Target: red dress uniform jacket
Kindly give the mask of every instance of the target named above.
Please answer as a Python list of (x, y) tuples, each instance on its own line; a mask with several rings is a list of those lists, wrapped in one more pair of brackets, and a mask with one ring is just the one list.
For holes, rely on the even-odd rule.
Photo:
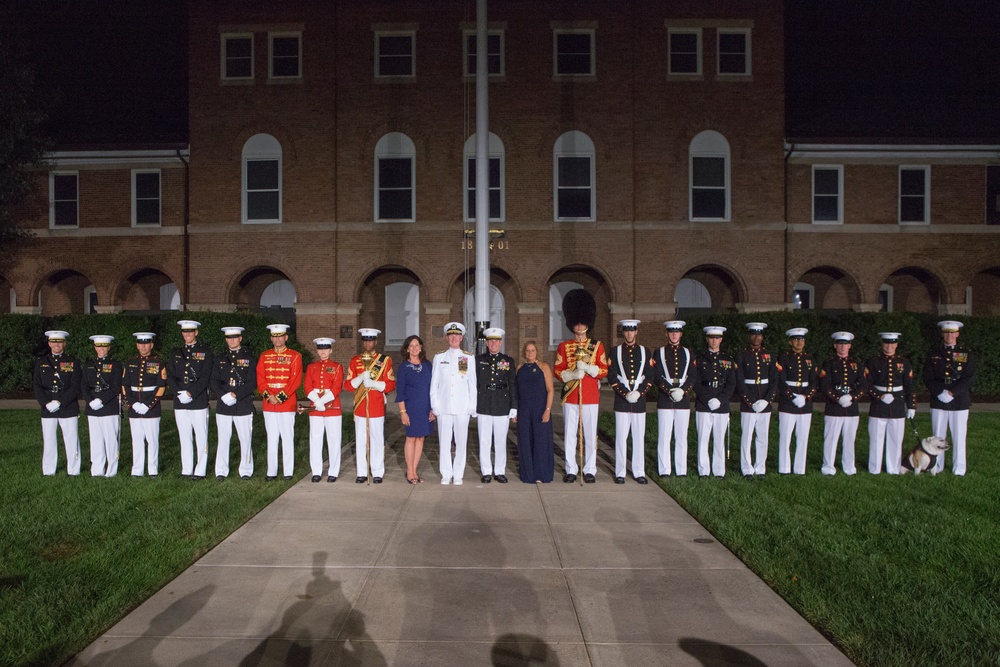
[[(291, 349), (287, 348), (280, 352), (273, 349), (266, 351), (260, 356), (257, 367), (257, 389), (264, 398), (263, 410), (274, 412), (294, 412), (297, 406), (296, 393), (302, 381), (302, 361), (301, 354)], [(281, 402), (273, 406), (267, 398), (274, 396)]]
[(349, 364), (344, 389), (350, 392), (355, 392), (354, 413), (356, 417), (385, 417), (385, 395), (395, 390), (396, 382), (391, 359), (385, 355), (374, 353), (373, 366), (377, 368), (377, 380), (385, 382), (385, 388), (384, 392), (368, 389), (362, 384), (355, 389), (351, 384), (351, 380), (367, 371), (360, 355), (352, 358)]
[(335, 397), (333, 403), (327, 403), (324, 411), (311, 410), (308, 415), (324, 417), (342, 416), (340, 397), (344, 382), (344, 374), (343, 367), (338, 363), (332, 360), (318, 361), (310, 363), (306, 370), (304, 381), (304, 388), (307, 395), (316, 389), (321, 396), (327, 390), (331, 391)]
[(558, 347), (554, 373), (562, 382), (562, 373), (567, 370), (575, 370), (577, 347), (586, 346), (589, 350), (585, 361), (599, 366), (596, 378), (586, 374), (580, 382), (572, 381), (573, 387), (563, 395), (563, 403), (576, 404), (580, 402), (578, 393), (582, 386), (582, 404), (597, 404), (599, 400), (600, 380), (607, 377), (608, 373), (609, 362), (603, 346), (601, 342), (588, 339), (582, 343), (578, 343), (574, 340), (562, 341)]

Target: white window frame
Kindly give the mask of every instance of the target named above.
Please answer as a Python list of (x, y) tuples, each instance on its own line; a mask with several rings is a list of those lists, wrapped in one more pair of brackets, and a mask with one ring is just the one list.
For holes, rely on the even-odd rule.
[[(567, 78), (591, 78), (596, 76), (596, 29), (590, 28), (553, 28), (553, 76), (558, 79)], [(578, 73), (572, 72), (559, 72), (559, 59), (558, 40), (559, 36), (565, 34), (584, 34), (589, 35), (590, 48), (589, 49), (590, 63), (589, 72)]]
[[(578, 221), (591, 222), (596, 221), (596, 153), (593, 142), (585, 133), (573, 130), (562, 134), (555, 142), (553, 153), (553, 216), (555, 221)], [(561, 189), (559, 179), (559, 158), (576, 158), (585, 157), (589, 159), (590, 167), (590, 217), (559, 217), (559, 193)]]
[[(751, 29), (747, 28), (723, 28), (721, 27), (717, 29), (716, 50), (716, 72), (717, 76), (725, 78), (746, 78), (752, 75), (752, 69)], [(732, 72), (721, 72), (721, 65), (722, 56), (721, 45), (721, 35), (726, 34), (741, 34), (745, 36), (744, 71), (736, 73)]]
[[(500, 217), (496, 218), (492, 216), (488, 219), (492, 222), (503, 222), (505, 218), (505, 148), (499, 137), (491, 132), (488, 139), (488, 160), (492, 162), (496, 158), (500, 163), (500, 181), (499, 188), (500, 210)], [(470, 197), (474, 196), (468, 187), (469, 179), (469, 162), (476, 157), (476, 135), (472, 134), (467, 140), (464, 147), (463, 168), (463, 215), (466, 222), (475, 221), (475, 216), (468, 216)]]
[[(302, 33), (299, 31), (278, 31), (278, 32), (268, 32), (268, 79), (274, 81), (296, 81), (303, 79), (303, 46)], [(292, 37), (296, 38), (298, 45), (297, 59), (298, 67), (298, 73), (295, 75), (274, 75), (274, 61), (275, 57), (274, 48), (274, 40), (277, 38), (290, 38)]]
[[(496, 73), (488, 72), (489, 78), (500, 79), (505, 77), (505, 31), (502, 29), (487, 29), (487, 42), (489, 42), (489, 37), (495, 36), (499, 36), (499, 53), (500, 71)], [(477, 76), (475, 71), (469, 71), (469, 58), (477, 55), (473, 53), (469, 53), (469, 38), (478, 36), (476, 30), (464, 30), (462, 34), (463, 56), (463, 76), (468, 78)], [(489, 61), (489, 51), (487, 54)]]
[[(811, 209), (811, 218), (813, 224), (843, 224), (844, 218), (843, 165), (824, 165), (812, 165), (812, 186)], [(837, 216), (836, 220), (816, 220), (816, 197), (828, 197), (833, 196), (826, 193), (816, 193), (816, 174), (817, 170), (830, 171), (837, 171)]]
[[(378, 30), (375, 32), (374, 47), (374, 60), (375, 78), (385, 80), (397, 80), (402, 79), (409, 80), (416, 77), (416, 30)], [(410, 74), (382, 74), (380, 66), (381, 62), (380, 49), (381, 39), (384, 37), (400, 37), (402, 36), (409, 37), (411, 47), (409, 56), (410, 64)]]
[[(375, 147), (374, 176), (374, 218), (376, 223), (411, 223), (416, 221), (416, 175), (415, 146), (412, 140), (405, 134), (398, 132), (391, 132), (380, 138)], [(411, 179), (410, 185), (411, 201), (410, 206), (412, 215), (408, 218), (386, 218), (380, 217), (380, 205), (379, 201), (380, 189), (380, 159), (409, 159)]]
[(815, 301), (815, 288), (813, 285), (806, 283), (798, 282), (793, 286), (792, 295), (794, 304), (794, 296), (795, 292), (805, 291), (809, 296), (809, 308), (797, 308), (795, 309), (808, 310), (817, 310), (817, 305)]
[[(930, 203), (931, 169), (929, 165), (900, 165), (898, 170), (897, 185), (898, 220), (900, 225), (926, 225), (930, 224)], [(923, 211), (923, 220), (915, 221), (904, 221), (902, 218), (903, 201), (902, 182), (902, 176), (904, 171), (922, 171), (924, 176)], [(905, 195), (911, 198), (912, 195)]]
[(882, 292), (886, 294), (886, 312), (889, 313), (893, 312), (893, 304), (894, 290), (892, 285), (886, 284), (882, 284), (879, 289), (879, 295), (881, 296)]
[[(667, 71), (669, 77), (690, 78), (703, 76), (703, 29), (699, 27), (670, 27), (668, 31), (667, 56)], [(694, 34), (696, 37), (696, 55), (697, 65), (696, 72), (673, 72), (673, 63), (672, 36), (676, 34)]]
[(95, 285), (91, 284), (84, 288), (83, 293), (83, 314), (95, 314), (97, 311), (91, 307), (91, 295), (97, 295)]
[[(220, 35), (220, 79), (226, 81), (253, 81), (255, 73), (255, 42), (253, 33), (224, 33)], [(250, 73), (247, 77), (239, 76), (227, 76), (227, 39), (248, 39), (250, 43)]]
[[(158, 169), (133, 169), (131, 172), (131, 186), (132, 190), (131, 203), (131, 223), (132, 227), (153, 227), (162, 226), (162, 194), (163, 190), (162, 171)], [(157, 203), (157, 222), (153, 223), (145, 222), (138, 222), (138, 205), (139, 199), (137, 191), (137, 175), (142, 174), (150, 174), (152, 173), (157, 174), (157, 184), (158, 190), (156, 199)]]
[[(688, 174), (689, 178), (688, 190), (689, 196), (689, 221), (726, 222), (731, 220), (732, 193), (731, 176), (731, 150), (728, 142), (722, 134), (711, 130), (701, 132), (694, 137), (689, 146)], [(694, 217), (694, 193), (696, 187), (694, 183), (694, 162), (695, 158), (720, 158), (724, 160), (724, 179), (725, 211), (723, 217)], [(696, 186), (700, 189), (708, 189), (703, 186)]]
[[(49, 173), (49, 206), (50, 218), (49, 223), (50, 229), (72, 229), (79, 228), (80, 212), (80, 185), (79, 172), (75, 171), (53, 171)], [(57, 176), (70, 176), (74, 177), (76, 185), (76, 195), (75, 199), (76, 209), (76, 218), (75, 223), (71, 225), (61, 224), (56, 224), (56, 219), (55, 206), (57, 202), (55, 195), (55, 180)], [(67, 199), (57, 201), (72, 201)]]
[[(276, 138), (268, 134), (262, 133), (249, 138), (244, 145), (241, 161), (242, 165), (241, 184), (241, 221), (245, 224), (281, 224), (283, 217), (283, 168), (282, 149)], [(248, 189), (247, 185), (248, 163), (258, 161), (277, 161), (277, 169), (278, 215), (276, 219), (248, 219)], [(270, 191), (272, 190), (260, 190), (260, 192)]]

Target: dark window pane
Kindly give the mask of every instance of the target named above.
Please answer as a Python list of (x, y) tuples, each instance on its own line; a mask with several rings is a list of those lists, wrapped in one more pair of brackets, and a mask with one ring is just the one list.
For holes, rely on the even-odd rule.
[(279, 194), (276, 192), (247, 192), (247, 220), (277, 220), (279, 216)]
[(136, 179), (136, 197), (141, 199), (158, 198), (160, 194), (159, 173), (137, 173), (135, 177)]
[(501, 72), (501, 57), (498, 55), (488, 55), (487, 63), (488, 65), (488, 73), (492, 75), (499, 75)]
[(471, 189), (475, 188), (476, 178), (476, 160), (473, 156), (472, 158), (468, 158), (467, 177), (467, 188)]
[(413, 72), (412, 65), (412, 59), (408, 56), (401, 57), (395, 56), (386, 56), (379, 59), (379, 74), (383, 76), (411, 76)]
[(720, 73), (725, 74), (744, 74), (747, 72), (746, 65), (746, 60), (744, 54), (720, 54), (719, 69)]
[(299, 76), (299, 62), (297, 58), (275, 58), (272, 64), (272, 75), (275, 77), (295, 77)]
[[(401, 35), (397, 36), (379, 36), (379, 52), (380, 56), (410, 56), (412, 53), (412, 37), (408, 35)], [(472, 53), (476, 52), (473, 48)]]
[(54, 175), (53, 182), (54, 199), (59, 200), (75, 200), (77, 196), (77, 175)]
[(228, 58), (249, 58), (251, 55), (251, 40), (248, 38), (230, 38), (226, 40), (226, 54)]
[(557, 71), (560, 74), (591, 74), (591, 59), (589, 54), (560, 54), (558, 58)]
[(501, 200), (501, 193), (499, 189), (491, 189), (489, 195), (489, 217), (492, 219), (499, 219), (501, 216), (501, 208), (500, 204)]
[(825, 169), (822, 170), (818, 169), (814, 171), (814, 189), (816, 194), (821, 195), (832, 195), (839, 194), (839, 173), (837, 170)]
[(833, 222), (838, 221), (838, 198), (835, 196), (818, 196), (814, 198), (814, 220), (819, 221), (829, 221)]
[(246, 78), (251, 76), (251, 60), (248, 58), (239, 60), (228, 59), (226, 65), (226, 78)]
[(924, 170), (902, 170), (900, 179), (901, 195), (924, 195), (925, 174)]
[(590, 158), (584, 157), (560, 157), (558, 160), (558, 173), (559, 177), (558, 184), (559, 187), (590, 187)]
[(723, 158), (703, 158), (695, 157), (693, 160), (693, 185), (701, 187), (725, 187), (725, 162)]
[(487, 34), (487, 48), (488, 54), (499, 54), (500, 52), (501, 36), (498, 34)]
[(583, 189), (561, 189), (558, 193), (558, 218), (591, 218), (591, 192), (589, 188)]
[(563, 33), (557, 35), (557, 52), (560, 54), (576, 54), (585, 53), (589, 55), (591, 46), (591, 35), (588, 33)]
[(274, 37), (272, 41), (273, 55), (276, 57), (293, 57), (297, 58), (299, 54), (299, 37)]
[(726, 199), (725, 191), (712, 189), (708, 190), (696, 189), (692, 193), (692, 217), (697, 218), (722, 219), (725, 218)]
[(697, 34), (691, 33), (674, 33), (670, 35), (670, 50), (672, 54), (685, 53), (697, 53)]
[(403, 220), (412, 219), (411, 207), (412, 203), (411, 190), (380, 190), (379, 195), (379, 206), (378, 219), (386, 220), (397, 219)]
[(380, 189), (387, 188), (412, 188), (412, 177), (411, 160), (408, 158), (380, 158), (379, 163), (379, 185)]
[(247, 161), (247, 190), (277, 189), (279, 187), (278, 180), (278, 160)]
[(900, 204), (900, 220), (904, 222), (925, 222), (924, 211), (924, 199), (921, 197), (902, 197)]
[(697, 56), (694, 54), (675, 54), (671, 56), (671, 72), (679, 74), (695, 74), (698, 72), (697, 63)]
[(54, 203), (54, 226), (75, 226), (78, 224), (77, 215), (77, 201), (59, 201)]
[(136, 224), (160, 224), (160, 203), (158, 199), (145, 199), (136, 201)]
[(475, 194), (474, 190), (467, 190), (467, 208), (466, 217), (469, 219), (475, 219), (476, 215), (476, 207)]
[(739, 33), (720, 33), (718, 37), (719, 41), (719, 49), (720, 53), (729, 54), (745, 54), (746, 50), (746, 35)]
[(489, 158), (489, 188), (500, 188), (500, 158)]

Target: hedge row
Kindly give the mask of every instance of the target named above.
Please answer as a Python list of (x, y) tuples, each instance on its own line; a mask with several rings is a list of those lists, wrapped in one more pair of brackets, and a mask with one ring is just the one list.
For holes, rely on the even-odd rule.
[[(151, 315), (71, 315), (51, 317), (11, 314), (0, 315), (0, 395), (12, 395), (31, 391), (34, 359), (49, 350), (43, 332), (54, 329), (67, 331), (70, 335), (67, 341), (67, 353), (86, 360), (95, 356), (89, 335), (106, 334), (116, 337), (111, 352), (116, 358), (123, 359), (136, 354), (133, 332), (148, 331), (156, 333), (154, 351), (163, 354), (184, 343), (177, 322), (181, 319), (192, 319), (201, 323), (199, 341), (208, 345), (218, 354), (227, 349), (221, 328), (225, 326), (244, 326), (243, 345), (258, 353), (271, 347), (267, 325), (277, 322), (273, 314), (198, 312), (165, 312)], [(289, 346), (303, 353), (306, 359), (310, 358), (305, 347), (298, 342), (292, 328), (289, 339)]]

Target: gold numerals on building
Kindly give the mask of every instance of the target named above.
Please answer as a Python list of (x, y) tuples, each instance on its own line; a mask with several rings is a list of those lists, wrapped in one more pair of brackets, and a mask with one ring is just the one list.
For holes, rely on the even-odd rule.
[[(506, 239), (501, 239), (490, 242), (488, 247), (490, 251), (497, 250), (509, 250), (510, 246), (510, 241)], [(463, 239), (461, 249), (464, 251), (475, 251), (475, 239)]]

